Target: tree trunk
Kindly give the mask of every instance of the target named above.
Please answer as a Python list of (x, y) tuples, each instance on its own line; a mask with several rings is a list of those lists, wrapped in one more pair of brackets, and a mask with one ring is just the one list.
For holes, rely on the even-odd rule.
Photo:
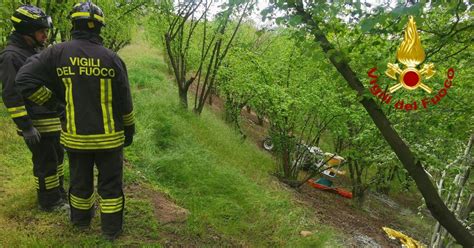
[(341, 153), (343, 149), (344, 139), (342, 137), (338, 136), (337, 136), (335, 144), (335, 152), (336, 154), (340, 154)]
[(474, 238), (469, 231), (459, 222), (451, 211), (446, 206), (438, 194), (436, 189), (424, 169), (420, 160), (416, 159), (411, 150), (392, 126), (388, 119), (373, 99), (365, 96), (367, 90), (347, 62), (343, 60), (344, 56), (339, 51), (334, 48), (313, 18), (311, 14), (307, 13), (302, 5), (298, 5), (294, 2), (288, 4), (296, 9), (297, 13), (303, 17), (303, 21), (307, 23), (312, 30), (315, 40), (329, 57), (330, 61), (347, 82), (351, 88), (357, 92), (361, 99), (360, 101), (385, 139), (415, 182), (418, 188), (425, 200), (427, 207), (433, 215), (440, 223), (459, 243), (465, 247), (474, 247)]
[[(449, 168), (459, 163), (463, 164), (463, 171), (460, 172), (455, 180), (455, 185), (458, 191), (456, 195), (452, 198), (453, 189), (451, 186), (448, 190), (448, 194), (445, 200), (445, 205), (451, 205), (450, 209), (455, 212), (459, 220), (464, 220), (468, 217), (463, 217), (460, 207), (461, 207), (460, 196), (466, 182), (469, 177), (471, 164), (470, 160), (471, 152), (474, 140), (474, 135), (471, 135), (467, 145), (462, 156), (461, 156), (453, 162), (446, 166), (445, 170), (442, 172), (442, 176), (439, 181), (437, 185), (438, 189), (438, 193), (441, 194), (443, 187), (443, 183), (446, 178), (446, 173)], [(443, 247), (446, 239), (446, 230), (440, 227), (439, 221), (434, 227), (432, 236), (431, 241), (431, 246), (437, 248)]]
[(208, 101), (208, 103), (211, 107), (213, 103), (213, 97), (212, 92), (209, 96)]
[(284, 178), (289, 179), (291, 178), (290, 158), (289, 153), (289, 146), (287, 140), (285, 140), (282, 144), (282, 152), (283, 164)]
[(263, 126), (264, 122), (264, 117), (258, 114), (257, 115), (257, 122), (258, 120), (257, 124), (260, 126)]
[(213, 96), (215, 93), (215, 89), (214, 87), (210, 89), (210, 93), (208, 97), (208, 103), (211, 107), (213, 103)]
[(365, 194), (366, 188), (363, 184), (363, 170), (364, 168), (356, 161), (351, 160), (349, 164), (350, 172), (350, 176), (352, 184), (352, 192), (356, 201), (355, 200), (356, 204), (359, 208), (362, 208), (364, 204), (365, 198)]
[(186, 89), (182, 89), (180, 86), (179, 88), (179, 93), (180, 105), (185, 109), (189, 108), (188, 107), (188, 100), (187, 96), (188, 90)]
[(470, 213), (474, 210), (474, 194), (470, 194), (470, 195), (469, 199), (462, 212), (460, 213), (459, 218), (462, 220), (464, 220), (468, 218)]
[[(420, 161), (416, 159), (410, 149), (405, 143), (399, 135), (392, 127), (389, 121), (373, 99), (364, 97), (361, 102), (368, 113), (381, 133), (404, 166), (414, 180), (425, 200), (427, 208), (431, 211), (432, 215), (440, 222), (459, 243), (466, 247), (474, 247), (474, 238), (464, 226), (459, 222), (451, 211), (446, 207), (426, 173)], [(363, 95), (365, 88), (346, 62), (337, 62), (334, 56), (331, 56), (331, 61), (337, 69), (344, 77), (351, 87), (357, 91), (361, 95)], [(325, 37), (321, 36), (317, 39), (320, 40), (323, 47), (324, 40), (328, 46), (329, 44)]]

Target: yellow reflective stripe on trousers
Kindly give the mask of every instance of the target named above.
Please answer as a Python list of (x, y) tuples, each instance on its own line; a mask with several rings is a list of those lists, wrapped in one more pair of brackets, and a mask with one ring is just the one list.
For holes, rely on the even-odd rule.
[(100, 207), (102, 213), (113, 213), (120, 212), (123, 208), (123, 197), (118, 197), (120, 198), (105, 199), (101, 198), (99, 199)]
[(72, 82), (71, 78), (63, 78), (62, 80), (65, 86), (66, 107), (66, 113), (67, 129), (68, 133), (75, 134), (76, 134), (75, 117), (74, 106), (74, 102), (72, 88)]
[(40, 190), (39, 189), (39, 178), (38, 177), (34, 177), (36, 189)]
[(48, 190), (59, 187), (59, 181), (54, 181), (56, 182), (46, 183), (45, 186), (46, 190)]
[(125, 126), (130, 126), (134, 124), (135, 118), (133, 110), (131, 113), (124, 115), (123, 116), (123, 121)]
[(57, 175), (51, 175), (53, 176), (45, 177), (45, 182), (48, 183), (53, 182), (58, 180), (58, 179)]
[[(45, 189), (48, 190), (58, 187), (59, 187), (59, 179), (57, 175), (53, 175), (53, 176), (46, 177), (44, 180), (45, 184)], [(38, 177), (34, 177), (35, 185), (37, 190), (38, 189), (39, 191), (40, 187), (39, 179)]]
[(51, 176), (45, 178), (45, 186), (46, 190), (49, 190), (54, 188), (59, 187), (59, 179), (57, 175), (58, 174)]
[(16, 107), (8, 108), (7, 110), (12, 118), (16, 118), (20, 117), (27, 116), (27, 112), (25, 106), (20, 106)]
[(94, 193), (88, 198), (82, 198), (72, 195), (74, 194), (69, 194), (70, 196), (71, 206), (77, 209), (85, 210), (89, 210), (93, 205), (95, 200), (94, 195), (95, 197)]
[(52, 94), (52, 92), (48, 89), (46, 87), (42, 86), (34, 93), (28, 97), (27, 98), (37, 104), (42, 105), (51, 98)]
[(103, 119), (104, 129), (106, 134), (114, 133), (115, 131), (112, 107), (112, 83), (111, 79), (100, 79), (101, 100), (101, 104)]

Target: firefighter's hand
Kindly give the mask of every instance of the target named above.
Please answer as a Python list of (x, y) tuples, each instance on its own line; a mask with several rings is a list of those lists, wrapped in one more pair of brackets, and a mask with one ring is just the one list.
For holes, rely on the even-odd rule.
[(28, 143), (30, 145), (34, 145), (39, 143), (41, 138), (41, 136), (37, 129), (35, 127), (31, 127), (31, 128), (27, 130), (22, 132), (23, 134), (23, 136), (27, 144)]
[(131, 145), (133, 141), (133, 136), (125, 136), (124, 147), (127, 147)]

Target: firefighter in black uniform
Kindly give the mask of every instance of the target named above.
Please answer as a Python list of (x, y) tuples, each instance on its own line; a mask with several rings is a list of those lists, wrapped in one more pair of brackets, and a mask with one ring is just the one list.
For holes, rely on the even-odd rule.
[(61, 128), (59, 116), (56, 105), (50, 105), (50, 109), (42, 106), (47, 99), (52, 96), (52, 92), (44, 87), (39, 88), (31, 94), (24, 98), (15, 90), (15, 77), (18, 71), (28, 58), (36, 53), (36, 49), (42, 47), (47, 38), (48, 29), (52, 27), (51, 18), (44, 13), (41, 9), (30, 5), (24, 5), (17, 8), (11, 18), (14, 30), (10, 36), (6, 47), (0, 54), (0, 80), (2, 84), (2, 99), (18, 129), (18, 133), (23, 136), (32, 154), (33, 169), (40, 210), (51, 211), (62, 205), (65, 201), (66, 196), (63, 186), (63, 170), (62, 165), (64, 153), (59, 141)]
[(45, 86), (49, 89), (65, 104), (66, 121), (61, 134), (61, 142), (67, 150), (70, 164), (70, 181), (69, 199), (71, 210), (71, 220), (74, 226), (88, 227), (93, 216), (95, 199), (93, 173), (94, 163), (98, 170), (98, 199), (100, 208), (102, 232), (105, 238), (114, 240), (122, 231), (125, 198), (122, 190), (123, 168), (123, 147), (131, 144), (135, 128), (132, 101), (126, 68), (124, 63), (117, 54), (103, 47), (100, 32), (104, 24), (104, 15), (99, 7), (89, 1), (88, 2), (76, 4), (70, 14), (73, 25), (71, 41), (55, 45), (45, 50), (38, 56), (31, 57), (19, 72), (16, 78), (18, 88), (22, 95), (28, 96)]

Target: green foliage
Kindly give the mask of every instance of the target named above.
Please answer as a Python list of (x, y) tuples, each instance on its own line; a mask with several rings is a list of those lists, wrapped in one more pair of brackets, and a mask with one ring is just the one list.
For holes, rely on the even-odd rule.
[(0, 7), (0, 49), (2, 49), (6, 46), (7, 38), (10, 33), (12, 29), (12, 25), (10, 19), (11, 16), (16, 7), (16, 2), (18, 1), (3, 1), (1, 6)]
[[(148, 2), (143, 0), (134, 2), (125, 0), (101, 0), (93, 2), (104, 10), (106, 24), (107, 26), (103, 29), (102, 36), (104, 39), (104, 45), (114, 51), (117, 51), (129, 43), (131, 39), (131, 33), (132, 29), (136, 24), (140, 14), (144, 12)], [(57, 0), (52, 3), (51, 1), (25, 1), (33, 4), (41, 3), (39, 5), (46, 13), (52, 17), (54, 27), (50, 32), (50, 42), (58, 42), (70, 40), (70, 32), (71, 26), (69, 13), (75, 3), (80, 1)], [(2, 2), (0, 9), (0, 49), (6, 45), (6, 39), (10, 33), (12, 28), (10, 17), (16, 8), (21, 5), (24, 1), (8, 0)]]
[[(130, 71), (137, 118), (137, 133), (132, 146), (126, 149), (125, 185), (149, 185), (153, 188), (165, 191), (181, 206), (191, 211), (188, 220), (182, 224), (160, 225), (155, 218), (152, 201), (143, 198), (143, 192), (138, 190), (132, 193), (130, 188), (126, 187), (125, 233), (112, 245), (123, 246), (158, 246), (177, 241), (180, 245), (199, 246), (253, 246), (306, 247), (339, 246), (332, 231), (318, 224), (312, 211), (294, 202), (292, 192), (283, 187), (269, 175), (275, 166), (271, 157), (261, 152), (252, 144), (242, 141), (238, 135), (215, 116), (205, 110), (201, 118), (179, 108), (172, 82), (165, 80), (166, 68), (158, 52), (144, 43), (140, 42), (122, 49), (121, 53)], [(0, 179), (2, 183), (2, 193), (0, 197), (0, 243), (9, 246), (25, 245), (30, 246), (113, 246), (101, 238), (99, 219), (95, 217), (90, 231), (79, 232), (71, 227), (66, 214), (44, 214), (35, 209), (35, 196), (28, 151), (20, 138), (14, 134), (15, 129), (3, 106), (0, 111), (0, 125), (5, 128), (0, 131)], [(318, 233), (309, 237), (300, 237), (300, 230), (309, 230)], [(136, 56), (138, 52), (143, 52), (142, 56)]]
[[(305, 4), (305, 10), (313, 15), (313, 20), (322, 29), (334, 47), (324, 54), (324, 58), (335, 57), (336, 62), (347, 61), (367, 88), (371, 88), (366, 71), (376, 66), (379, 77), (378, 83), (383, 88), (391, 86), (397, 82), (383, 78), (388, 62), (394, 63), (397, 49), (401, 42), (408, 15), (414, 15), (427, 56), (426, 63), (435, 62), (439, 72), (434, 77), (426, 81), (436, 92), (443, 87), (446, 72), (449, 67), (455, 67), (457, 85), (450, 89), (448, 95), (438, 105), (425, 109), (409, 112), (397, 110), (377, 100), (381, 109), (389, 118), (397, 130), (411, 146), (417, 156), (430, 171), (438, 175), (445, 165), (460, 155), (467, 139), (474, 130), (473, 105), (466, 101), (474, 97), (471, 85), (464, 83), (469, 81), (472, 73), (472, 61), (466, 61), (472, 54), (472, 16), (467, 12), (474, 6), (464, 1), (455, 1), (447, 3), (400, 3), (388, 2), (375, 5), (357, 2), (349, 4), (344, 1), (323, 2), (318, 1)], [(362, 166), (360, 176), (365, 178), (356, 179), (356, 169), (350, 171), (353, 176), (353, 187), (361, 186), (365, 188), (382, 186), (390, 188), (393, 178), (388, 171), (395, 171), (403, 176), (403, 170), (398, 170), (399, 163), (361, 107), (353, 105), (360, 101), (342, 91), (326, 99), (337, 99), (347, 117), (342, 122), (332, 122), (330, 128), (336, 151)], [(290, 11), (276, 19), (277, 24), (285, 25), (289, 28), (297, 27), (293, 36), (302, 49), (313, 51), (318, 49), (309, 49), (307, 44), (320, 45), (312, 41), (314, 34), (301, 19), (300, 13)], [(418, 91), (409, 92), (405, 90), (393, 93), (393, 99), (420, 100), (427, 96), (422, 92)], [(287, 1), (272, 1), (272, 5), (262, 13), (270, 17), (275, 7), (284, 10), (292, 9), (297, 2)], [(348, 84), (334, 74), (328, 77), (335, 79), (335, 88)], [(328, 59), (319, 60), (318, 68), (328, 67)], [(368, 90), (362, 97), (372, 97)], [(324, 69), (324, 71), (334, 73), (334, 69)]]
[[(200, 114), (210, 93), (216, 90), (216, 76), (229, 49), (232, 45), (244, 17), (248, 15), (256, 1), (250, 0), (243, 1), (228, 1), (221, 4), (215, 1), (203, 2), (163, 2), (155, 8), (155, 12), (162, 14), (149, 18), (149, 31), (155, 34), (152, 39), (165, 47), (170, 72), (174, 75), (178, 87), (180, 100), (184, 108), (188, 108), (188, 89), (193, 82), (196, 86), (195, 93), (194, 112)], [(212, 13), (214, 8), (219, 8), (218, 13)]]
[[(261, 246), (275, 245), (280, 246), (309, 245), (320, 246), (330, 238), (324, 229), (312, 238), (301, 238), (298, 234), (300, 230), (307, 229), (311, 230), (320, 229), (312, 220), (311, 213), (295, 205), (289, 197), (289, 192), (283, 191), (269, 175), (274, 169), (273, 159), (261, 152), (248, 142), (243, 142), (237, 134), (212, 114), (205, 111), (200, 118), (180, 108), (177, 100), (172, 92), (171, 82), (159, 80), (163, 71), (152, 70), (152, 74), (157, 78), (151, 78), (152, 83), (134, 94), (136, 108), (142, 110), (136, 114), (139, 121), (136, 139), (130, 151), (136, 155), (132, 160), (137, 170), (141, 171), (147, 181), (167, 190), (176, 201), (191, 212), (190, 219), (181, 229), (175, 230), (178, 235), (195, 237), (208, 244), (214, 244), (213, 237), (218, 236), (220, 245), (230, 246), (239, 244)], [(134, 58), (135, 48), (123, 49), (123, 55), (126, 61), (136, 60), (136, 72), (142, 74), (150, 71), (146, 68), (140, 68), (151, 58), (158, 59), (152, 49), (139, 59)]]
[[(390, 2), (374, 5), (357, 1), (350, 4), (346, 1), (310, 1), (304, 6), (334, 46), (325, 53), (314, 39), (317, 35), (291, 7), (297, 2), (276, 0), (264, 11), (264, 18), (273, 17), (277, 8), (286, 11), (274, 21), (281, 26), (273, 30), (257, 30), (250, 21), (243, 23), (227, 56), (222, 62), (217, 77), (217, 93), (225, 98), (226, 118), (238, 127), (242, 107), (249, 106), (259, 116), (268, 120), (271, 126), (269, 133), (275, 141), (279, 163), (278, 174), (289, 179), (297, 179), (298, 170), (293, 162), (298, 156), (295, 144), (320, 145), (320, 138), (324, 137), (324, 150), (336, 152), (346, 158), (354, 193), (361, 197), (368, 188), (388, 193), (391, 189), (409, 190), (412, 182), (360, 104), (362, 100), (373, 97), (369, 90), (356, 96), (327, 58), (348, 63), (367, 89), (371, 87), (367, 72), (370, 68), (377, 67), (378, 83), (384, 90), (397, 82), (383, 76), (388, 63), (395, 63), (397, 50), (401, 42), (408, 15), (414, 15), (426, 55), (425, 63), (435, 63), (436, 76), (423, 81), (436, 91), (443, 87), (447, 69), (455, 68), (455, 78), (447, 96), (435, 106), (410, 112), (393, 109), (395, 100), (404, 99), (409, 102), (432, 97), (419, 90), (414, 91), (400, 90), (394, 93), (391, 106), (374, 97), (380, 108), (428, 171), (434, 176), (433, 180), (439, 177), (447, 164), (455, 160), (464, 150), (467, 138), (474, 132), (474, 104), (472, 45), (472, 4), (467, 1), (403, 3)], [(134, 182), (147, 181), (166, 189), (178, 202), (193, 213), (185, 228), (176, 232), (185, 236), (204, 237), (203, 243), (212, 242), (209, 230), (222, 236), (222, 246), (255, 244), (262, 246), (280, 246), (318, 244), (326, 237), (301, 240), (295, 230), (314, 228), (316, 224), (304, 217), (312, 216), (307, 211), (292, 204), (287, 193), (275, 193), (277, 189), (264, 186), (275, 183), (266, 175), (275, 170), (272, 159), (259, 153), (249, 144), (241, 141), (238, 136), (207, 112), (199, 119), (177, 107), (177, 101), (171, 96), (175, 90), (166, 79), (166, 68), (171, 68), (168, 60), (164, 63), (155, 50), (149, 49), (145, 43), (140, 49), (135, 46), (124, 50), (139, 111), (135, 146), (126, 154), (139, 172), (126, 172), (127, 180)], [(116, 51), (129, 43), (135, 24), (144, 22), (148, 41), (165, 50), (164, 36), (170, 23), (165, 13), (173, 13), (173, 2), (129, 1), (97, 1), (106, 14), (107, 26), (104, 30), (105, 44)], [(212, 36), (220, 27), (219, 21), (209, 21), (205, 29), (202, 23), (196, 25), (186, 53), (185, 76), (198, 70), (202, 61), (202, 46), (212, 42)], [(42, 5), (53, 17), (59, 40), (68, 37), (70, 25), (66, 17), (71, 3), (63, 0), (49, 6), (42, 0)], [(28, 185), (27, 180), (16, 166), (26, 162), (25, 153), (18, 143), (12, 142), (7, 151), (20, 152), (21, 156), (0, 156), (0, 160), (12, 165), (15, 170), (4, 173), (19, 178), (7, 184), (7, 192), (14, 192), (13, 185)], [(11, 29), (8, 19), (20, 1), (4, 1), (0, 7), (0, 46), (4, 45), (6, 37)], [(21, 215), (5, 209), (6, 217), (0, 217), (0, 224), (23, 215), (31, 206), (34, 197), (31, 193), (24, 199), (7, 196), (9, 203), (18, 205)], [(141, 200), (131, 201), (133, 210), (149, 215), (151, 207)], [(157, 223), (143, 220), (145, 224), (131, 234), (137, 236)], [(447, 187), (460, 169), (457, 164), (448, 171)], [(225, 43), (231, 38), (229, 32), (215, 36)], [(182, 31), (189, 34), (193, 25), (188, 21)], [(26, 240), (26, 245), (34, 241), (22, 237), (6, 241)], [(22, 231), (15, 226), (10, 233), (15, 236)], [(226, 12), (222, 12), (215, 20), (225, 20)], [(464, 191), (466, 196), (472, 191), (472, 185)], [(210, 63), (210, 57), (205, 57), (203, 65)], [(40, 237), (35, 237), (41, 245), (45, 241)], [(150, 14), (141, 20), (139, 14)], [(84, 242), (95, 243), (95, 237)], [(244, 2), (234, 0), (231, 5)]]
[[(70, 225), (68, 213), (64, 212), (45, 213), (38, 210), (32, 172), (31, 155), (21, 137), (16, 134), (15, 127), (2, 103), (0, 110), (0, 125), (2, 129), (0, 133), (0, 179), (2, 183), (0, 202), (0, 243), (4, 246), (14, 247), (19, 245), (36, 247), (51, 246), (108, 246), (112, 244), (100, 237), (100, 220), (96, 217), (92, 224), (92, 229), (86, 232), (79, 232)], [(127, 246), (131, 244), (145, 244), (147, 240), (157, 239), (157, 226), (150, 203), (139, 199), (127, 198), (127, 212), (125, 216), (126, 227), (124, 233), (125, 239), (119, 240), (118, 244)], [(68, 180), (67, 160), (65, 166), (66, 184)]]
[[(285, 16), (279, 17), (280, 23), (290, 27), (295, 27), (293, 18), (300, 15), (305, 17), (298, 30), (304, 35), (318, 40), (331, 62), (358, 93), (360, 100), (367, 99), (366, 91), (361, 88), (361, 81), (368, 85), (369, 80), (365, 74), (368, 69), (375, 66), (385, 71), (386, 58), (394, 54), (401, 41), (400, 32), (404, 29), (407, 15), (413, 15), (423, 36), (422, 41), (426, 52), (425, 63), (437, 62), (441, 72), (430, 81), (427, 77), (421, 79), (434, 88), (433, 94), (429, 95), (422, 91), (399, 91), (392, 94), (396, 102), (400, 99), (413, 104), (419, 101), (418, 105), (431, 98), (433, 103), (418, 110), (393, 110), (393, 106), (378, 106), (378, 110), (368, 109), (374, 107), (372, 103), (362, 102), (381, 131), (389, 131), (393, 127), (398, 131), (391, 137), (385, 137), (392, 146), (396, 146), (395, 140), (401, 138), (411, 147), (404, 153), (415, 153), (414, 163), (419, 162), (429, 170), (436, 173), (433, 179), (439, 179), (447, 163), (460, 155), (464, 147), (463, 140), (472, 135), (474, 124), (472, 104), (462, 101), (466, 98), (472, 99), (473, 92), (471, 87), (459, 83), (460, 92), (454, 87), (445, 86), (445, 71), (453, 64), (457, 64), (459, 69), (472, 73), (473, 63), (464, 59), (472, 54), (472, 15), (470, 11), (474, 5), (467, 1), (437, 2), (388, 2), (374, 7), (369, 4), (349, 3), (345, 1), (323, 2), (280, 1), (272, 1), (274, 6), (287, 12)], [(347, 121), (350, 137), (348, 142), (349, 148), (349, 168), (356, 196), (361, 196), (365, 188), (369, 187), (371, 181), (362, 180), (363, 175), (371, 175), (370, 165), (377, 165), (376, 182), (386, 188), (394, 177), (392, 172), (396, 171), (394, 166), (386, 170), (379, 166), (390, 159), (391, 152), (385, 147), (379, 147), (377, 152), (385, 154), (380, 161), (376, 156), (357, 156), (364, 153), (355, 150), (360, 146), (369, 150), (377, 141), (377, 135), (371, 135), (373, 127), (366, 126), (366, 122), (360, 122), (361, 126), (351, 118)], [(446, 225), (449, 232), (466, 245), (472, 244), (472, 237), (462, 240), (462, 236), (469, 236), (468, 229), (450, 228)], [(436, 213), (435, 208), (448, 209), (438, 200), (431, 200), (424, 194), (432, 212)], [(435, 192), (430, 184), (417, 179), (417, 186), (423, 192)], [(395, 83), (390, 80), (378, 80), (378, 84), (387, 88)], [(442, 96), (443, 90), (449, 91), (443, 102), (437, 102)], [(381, 180), (380, 175), (386, 177), (384, 171), (389, 171), (389, 180)], [(450, 217), (433, 215), (441, 222)], [(382, 111), (382, 118), (376, 118), (375, 111)], [(462, 189), (462, 191), (472, 192), (472, 185)], [(451, 122), (461, 114), (460, 123)], [(393, 124), (384, 123), (387, 116)], [(401, 160), (411, 157), (399, 154)], [(461, 171), (461, 164), (457, 164), (455, 170)], [(459, 182), (459, 173), (452, 173), (458, 178), (454, 180)], [(404, 162), (404, 165), (412, 167), (413, 163)], [(451, 101), (454, 97), (461, 105)], [(447, 195), (454, 192), (441, 192)], [(341, 65), (341, 61), (349, 62)], [(451, 217), (451, 222), (457, 221)]]
[(275, 145), (281, 165), (280, 175), (288, 179), (297, 179), (298, 169), (284, 170), (296, 166), (292, 161), (299, 156), (295, 144), (300, 143), (319, 146), (320, 137), (326, 132), (339, 127), (343, 117), (347, 112), (343, 107), (342, 96), (347, 89), (338, 90), (336, 75), (331, 67), (321, 61), (322, 53), (312, 42), (301, 39), (295, 42), (292, 38), (297, 37), (300, 33), (291, 31), (263, 32), (248, 27), (243, 29), (234, 47), (231, 51), (219, 75), (220, 84), (219, 91), (226, 99), (227, 111), (234, 116), (234, 121), (240, 114), (241, 108), (246, 105), (251, 107), (259, 116), (264, 116), (270, 121), (271, 127), (269, 134), (272, 138)]

